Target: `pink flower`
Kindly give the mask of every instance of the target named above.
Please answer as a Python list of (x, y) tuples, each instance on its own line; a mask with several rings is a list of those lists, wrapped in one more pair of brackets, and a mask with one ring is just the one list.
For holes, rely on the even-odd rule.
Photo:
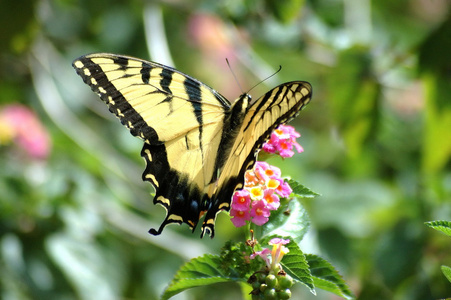
[[(282, 269), (280, 265), (281, 259), (282, 261), (283, 256), (289, 252), (288, 248), (283, 246), (290, 242), (290, 240), (286, 240), (279, 238), (274, 238), (268, 243), (273, 246), (271, 252), (268, 248), (264, 248), (262, 251), (258, 251), (251, 255), (250, 258), (253, 259), (258, 256), (262, 258), (265, 262), (268, 268), (275, 273), (278, 273)], [(269, 258), (269, 254), (271, 254), (271, 259)]]
[(289, 184), (282, 179), (278, 179), (280, 183), (278, 187), (275, 190), (278, 194), (284, 198), (288, 198), (292, 192), (292, 190)]
[(257, 161), (254, 167), (254, 172), (258, 178), (260, 178), (261, 181), (265, 182), (269, 180), (270, 179), (279, 178), (281, 175), (281, 171), (280, 169), (265, 162)]
[(262, 149), (269, 153), (276, 153), (278, 152), (280, 156), (285, 157), (290, 157), (294, 155), (294, 151), (292, 151), (293, 145), (299, 153), (303, 152), (302, 146), (297, 143), (296, 140), (297, 137), (301, 137), (299, 133), (295, 131), (294, 127), (286, 125), (280, 125), (271, 135), (270, 140), (263, 145)]
[(287, 244), (291, 241), (287, 239), (286, 240), (279, 238), (273, 238), (268, 244), (273, 245), (272, 252), (271, 250), (272, 264), (274, 265), (279, 264), (282, 258), (285, 254), (289, 252), (289, 249), (283, 246), (283, 245)]
[[(50, 154), (51, 143), (49, 135), (45, 128), (35, 114), (28, 107), (18, 104), (11, 104), (3, 107), (0, 111), (0, 129), (3, 129), (0, 133), (0, 140), (2, 136), (14, 140), (16, 144), (26, 152), (30, 157), (38, 159), (44, 159)], [(9, 132), (2, 132), (6, 130)]]
[(255, 253), (251, 254), (250, 258), (253, 259), (258, 256), (259, 257), (261, 257), (265, 262), (268, 268), (270, 268), (271, 264), (271, 260), (269, 258), (268, 254), (270, 254), (270, 250), (267, 248), (265, 248), (261, 251), (256, 251)]
[(247, 224), (245, 222), (250, 220), (250, 215), (249, 211), (240, 211), (232, 208), (230, 212), (231, 217), (232, 216), (231, 220), (235, 227), (241, 227)]
[(266, 201), (262, 200), (258, 200), (260, 201), (253, 201), (252, 204), (251, 212), (250, 213), (252, 217), (252, 222), (255, 224), (260, 226), (266, 223), (269, 219), (270, 212), (268, 208), (266, 206)]
[(272, 133), (269, 140), (263, 145), (262, 150), (266, 151), (266, 152), (274, 154), (277, 150), (277, 145), (279, 142), (279, 138), (277, 134)]
[(249, 209), (251, 202), (249, 191), (245, 189), (243, 189), (235, 192), (232, 199), (232, 209), (239, 211), (249, 211)]
[(274, 194), (274, 191), (269, 189), (266, 189), (264, 192), (264, 200), (265, 200), (267, 204), (266, 207), (270, 210), (276, 210), (279, 208), (280, 204), (280, 200), (278, 196)]

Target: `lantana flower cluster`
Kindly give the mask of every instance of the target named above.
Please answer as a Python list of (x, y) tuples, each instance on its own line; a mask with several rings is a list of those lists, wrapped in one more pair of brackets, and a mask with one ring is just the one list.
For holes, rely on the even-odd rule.
[(293, 148), (294, 146), (299, 154), (304, 151), (301, 145), (296, 142), (296, 138), (300, 137), (300, 133), (295, 131), (294, 127), (287, 125), (280, 125), (277, 129), (273, 131), (269, 140), (263, 145), (262, 150), (269, 153), (274, 154), (276, 153), (285, 158), (288, 157), (292, 157), (294, 154)]
[(243, 189), (235, 192), (232, 199), (232, 209), (230, 210), (231, 220), (236, 227), (240, 227), (246, 225), (246, 221), (250, 221), (255, 224), (260, 226), (268, 222), (270, 211), (278, 209), (280, 205), (280, 197), (287, 197), (291, 194), (292, 190), (289, 185), (280, 176), (280, 169), (276, 167), (272, 166), (265, 162), (258, 161), (255, 165), (254, 169), (246, 172), (245, 179), (245, 184)]
[(276, 210), (280, 205), (280, 197), (287, 197), (291, 194), (292, 190), (289, 185), (280, 177), (281, 173), (279, 168), (272, 166), (265, 162), (256, 162), (255, 166), (253, 170), (248, 170), (245, 175), (245, 185), (243, 189), (236, 192), (233, 196), (230, 214), (232, 217), (231, 221), (237, 228), (245, 225), (247, 220), (255, 224), (261, 226), (267, 222), (269, 218), (271, 210)]
[[(257, 161), (253, 169), (249, 170), (245, 173), (245, 179), (244, 188), (235, 192), (232, 199), (232, 203), (230, 213), (232, 223), (237, 227), (243, 227), (248, 220), (259, 226), (265, 224), (269, 219), (270, 211), (279, 209), (280, 203), (280, 197), (286, 198), (291, 194), (292, 190), (288, 183), (281, 178), (281, 173), (280, 169), (265, 162)], [(270, 153), (277, 153), (283, 157), (291, 157), (294, 153), (292, 149), (294, 145), (298, 152), (302, 152), (303, 148), (296, 142), (296, 138), (301, 136), (292, 126), (284, 125), (280, 125), (272, 134), (270, 140), (264, 144), (263, 150)]]

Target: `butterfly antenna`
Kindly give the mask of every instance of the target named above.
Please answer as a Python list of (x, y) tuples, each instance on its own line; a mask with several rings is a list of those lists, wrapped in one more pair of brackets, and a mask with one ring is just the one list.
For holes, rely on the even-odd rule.
[(269, 79), (274, 76), (281, 71), (282, 67), (283, 66), (279, 65), (279, 69), (275, 72), (267, 77), (256, 84), (251, 88), (249, 89), (247, 93), (249, 94), (252, 89), (253, 89), (265, 81)]
[(227, 58), (226, 57), (226, 61), (229, 68), (234, 78), (242, 93), (243, 93), (243, 90), (237, 78), (235, 73), (234, 73), (232, 68), (231, 67), (229, 62)]

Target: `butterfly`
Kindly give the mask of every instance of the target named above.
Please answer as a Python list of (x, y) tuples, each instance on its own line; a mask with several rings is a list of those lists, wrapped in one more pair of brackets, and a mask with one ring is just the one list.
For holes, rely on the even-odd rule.
[(150, 229), (149, 233), (159, 236), (167, 224), (175, 223), (179, 224), (186, 223), (194, 231), (200, 219), (204, 216), (201, 233), (201, 238), (207, 233), (213, 239), (216, 215), (221, 211), (229, 211), (233, 192), (243, 187), (245, 172), (254, 166), (258, 152), (273, 130), (295, 117), (310, 100), (312, 95), (312, 87), (308, 82), (302, 81), (287, 82), (274, 88), (253, 102), (250, 95), (245, 93), (232, 103), (216, 91), (198, 80), (175, 69), (161, 64), (127, 56), (105, 53), (97, 53), (79, 57), (73, 63), (73, 67), (83, 80), (107, 105), (133, 135), (143, 140), (144, 144), (141, 153), (147, 165), (141, 178), (151, 183), (155, 188), (154, 204), (161, 204), (166, 210), (166, 217), (158, 229)]

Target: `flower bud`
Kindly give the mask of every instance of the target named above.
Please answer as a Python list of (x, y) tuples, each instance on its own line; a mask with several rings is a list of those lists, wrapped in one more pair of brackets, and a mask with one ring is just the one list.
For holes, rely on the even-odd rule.
[(268, 287), (273, 288), (276, 286), (278, 281), (277, 280), (276, 276), (272, 274), (267, 275), (265, 281)]

